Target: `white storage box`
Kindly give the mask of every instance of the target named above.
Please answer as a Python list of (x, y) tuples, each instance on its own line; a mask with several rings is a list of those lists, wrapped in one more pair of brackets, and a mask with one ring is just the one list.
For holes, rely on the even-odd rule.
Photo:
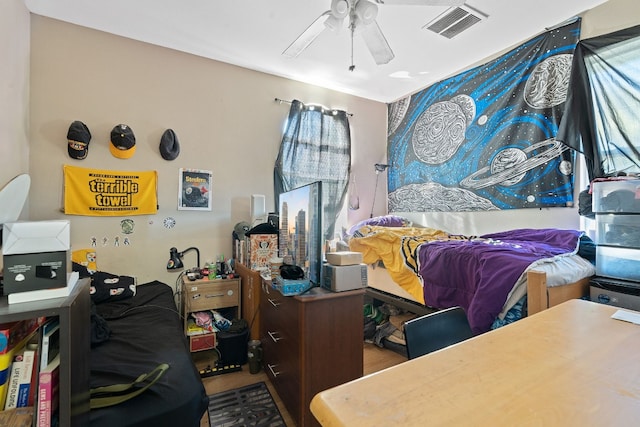
[(336, 266), (329, 264), (324, 264), (323, 286), (324, 288), (337, 292), (363, 288), (367, 286), (368, 281), (367, 276), (367, 264)]
[(2, 255), (25, 254), (34, 253), (66, 251), (70, 249), (70, 224), (68, 220), (52, 220), (50, 221), (31, 221), (7, 223), (3, 225), (2, 246)]
[(3, 293), (7, 295), (12, 293), (66, 287), (68, 275), (72, 271), (70, 244), (70, 223), (66, 220), (19, 222), (3, 224), (3, 243), (2, 247), (3, 259)]
[(361, 252), (339, 251), (336, 252), (328, 252), (325, 254), (327, 262), (332, 265), (338, 266), (349, 265), (354, 265), (361, 264), (363, 259)]

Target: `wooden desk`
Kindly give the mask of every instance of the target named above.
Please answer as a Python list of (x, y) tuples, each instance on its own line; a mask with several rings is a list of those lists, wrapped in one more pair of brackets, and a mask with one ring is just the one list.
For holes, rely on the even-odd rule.
[(443, 350), (435, 352), (317, 394), (311, 402), (311, 411), (323, 426), (404, 426), (443, 425), (504, 426), (511, 425), (552, 426), (624, 426), (637, 425), (640, 414), (640, 326), (609, 318), (618, 308), (580, 300), (571, 300), (553, 308)]

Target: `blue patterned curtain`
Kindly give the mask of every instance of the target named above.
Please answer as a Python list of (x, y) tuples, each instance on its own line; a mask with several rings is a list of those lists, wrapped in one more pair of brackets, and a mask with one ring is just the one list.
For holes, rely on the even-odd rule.
[(279, 194), (316, 181), (322, 181), (323, 209), (323, 239), (333, 239), (336, 218), (343, 205), (349, 179), (351, 160), (351, 146), (349, 122), (347, 112), (338, 110), (330, 110), (314, 105), (305, 105), (297, 100), (293, 100), (291, 106), (274, 171), (274, 193), (276, 197), (276, 206), (279, 205)]
[(389, 212), (421, 212), (434, 211), (447, 212), (484, 211), (573, 205), (574, 153), (555, 139), (566, 98), (574, 48), (579, 38), (580, 19), (570, 24), (545, 32), (492, 61), (435, 84), (409, 97), (389, 105), (388, 161)]

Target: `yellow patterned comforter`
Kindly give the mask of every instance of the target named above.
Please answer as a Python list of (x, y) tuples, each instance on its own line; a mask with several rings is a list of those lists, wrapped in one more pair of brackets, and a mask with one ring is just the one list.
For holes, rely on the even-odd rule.
[(417, 248), (423, 243), (436, 240), (446, 240), (451, 239), (450, 235), (444, 231), (430, 228), (408, 227), (396, 227), (364, 226), (359, 229), (357, 234), (349, 240), (350, 250), (359, 252), (363, 254), (363, 262), (367, 264), (373, 264), (381, 261), (394, 281), (413, 296), (416, 300), (424, 304), (423, 286), (417, 273), (418, 269), (417, 262)]

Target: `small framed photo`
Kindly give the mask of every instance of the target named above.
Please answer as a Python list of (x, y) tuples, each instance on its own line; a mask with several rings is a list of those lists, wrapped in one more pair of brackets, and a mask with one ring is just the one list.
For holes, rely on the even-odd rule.
[(211, 192), (212, 182), (212, 172), (204, 170), (186, 169), (180, 168), (179, 174), (178, 210), (197, 210), (212, 211), (212, 196)]

